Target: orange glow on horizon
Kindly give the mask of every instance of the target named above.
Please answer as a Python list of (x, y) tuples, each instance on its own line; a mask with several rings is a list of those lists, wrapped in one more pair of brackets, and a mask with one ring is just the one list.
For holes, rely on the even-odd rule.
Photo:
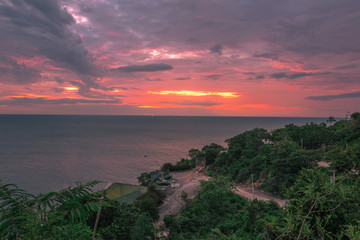
[(52, 96), (48, 95), (41, 95), (28, 93), (28, 94), (14, 96), (10, 96), (10, 97), (17, 98), (22, 98), (26, 97), (31, 98), (52, 98)]
[(144, 106), (138, 106), (138, 108), (162, 108), (164, 107), (158, 106), (154, 106), (146, 105)]
[(166, 95), (170, 95), (189, 96), (197, 97), (202, 96), (220, 96), (224, 98), (235, 98), (241, 96), (234, 92), (212, 92), (198, 91), (184, 90), (176, 91), (166, 90), (162, 90), (164, 91), (159, 91), (157, 92), (153, 91), (149, 91), (147, 92), (151, 94)]

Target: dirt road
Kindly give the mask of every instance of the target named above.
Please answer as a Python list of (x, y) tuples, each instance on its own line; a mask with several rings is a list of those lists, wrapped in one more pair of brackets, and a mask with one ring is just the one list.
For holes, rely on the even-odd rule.
[(181, 199), (181, 195), (183, 191), (187, 193), (189, 198), (195, 197), (200, 186), (200, 180), (207, 180), (210, 178), (202, 173), (195, 170), (188, 170), (190, 171), (172, 172), (171, 173), (175, 182), (176, 187), (166, 190), (165, 192), (167, 196), (163, 204), (159, 208), (159, 213), (160, 217), (156, 225), (162, 224), (164, 216), (174, 214), (180, 212), (185, 206), (185, 202)]
[[(254, 192), (254, 199), (256, 199), (266, 201), (274, 200), (275, 201), (279, 204), (280, 208), (284, 206), (284, 200), (286, 199), (283, 199), (272, 196), (269, 194), (265, 192), (255, 189)], [(235, 190), (234, 192), (239, 195), (249, 200), (251, 200), (253, 199), (252, 188), (246, 187), (241, 185), (237, 185)]]
[[(181, 211), (185, 206), (185, 202), (181, 199), (181, 195), (183, 191), (187, 193), (189, 198), (195, 197), (200, 186), (200, 180), (207, 180), (211, 177), (206, 176), (201, 172), (194, 170), (188, 170), (190, 171), (172, 172), (171, 173), (175, 182), (175, 187), (165, 191), (166, 197), (163, 204), (159, 208), (159, 213), (160, 217), (156, 224), (159, 225), (163, 223), (164, 216), (169, 215), (175, 214)], [(277, 198), (259, 190), (255, 189), (254, 194), (254, 198), (256, 199), (265, 201), (274, 200), (282, 207), (284, 206), (284, 199)], [(237, 194), (249, 200), (253, 200), (252, 189), (241, 185), (237, 185), (234, 191)]]

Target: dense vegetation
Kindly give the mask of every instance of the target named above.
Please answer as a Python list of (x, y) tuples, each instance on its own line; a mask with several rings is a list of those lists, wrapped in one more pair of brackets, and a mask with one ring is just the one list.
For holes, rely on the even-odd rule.
[[(206, 158), (207, 174), (214, 176), (210, 181), (201, 183), (201, 189), (195, 199), (189, 199), (183, 195), (186, 206), (182, 212), (164, 219), (167, 231), (155, 228), (154, 223), (158, 217), (158, 207), (162, 202), (164, 196), (151, 185), (149, 174), (145, 173), (138, 178), (149, 186), (149, 191), (131, 204), (126, 204), (104, 198), (102, 193), (92, 193), (91, 188), (95, 182), (60, 191), (34, 196), (20, 189), (15, 185), (0, 185), (0, 239), (91, 239), (94, 233), (93, 239), (348, 239), (352, 240), (360, 239), (360, 162), (360, 113), (353, 113), (350, 120), (343, 120), (336, 122), (330, 117), (328, 123), (315, 124), (311, 123), (301, 126), (290, 124), (270, 132), (264, 129), (257, 128), (237, 135), (226, 141), (227, 147), (216, 144), (209, 144), (200, 149), (190, 149), (188, 159), (183, 159), (175, 164), (166, 164), (161, 168), (166, 172), (194, 167), (197, 158)], [(289, 203), (286, 208), (280, 208), (275, 202), (247, 201), (233, 192), (234, 185), (239, 183), (248, 184), (251, 175), (257, 186), (264, 190), (288, 199)], [(319, 160), (331, 163), (329, 168), (317, 167)]]

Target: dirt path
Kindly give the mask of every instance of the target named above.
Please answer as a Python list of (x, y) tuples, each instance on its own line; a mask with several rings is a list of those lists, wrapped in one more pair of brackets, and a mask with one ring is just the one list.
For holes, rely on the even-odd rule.
[[(254, 192), (254, 199), (256, 199), (266, 201), (274, 200), (275, 201), (278, 203), (280, 207), (283, 207), (284, 205), (284, 199), (279, 198), (272, 196), (269, 194), (265, 192), (255, 189)], [(251, 200), (253, 199), (252, 188), (246, 187), (242, 185), (237, 185), (235, 190), (234, 192), (239, 195), (247, 199)]]
[[(201, 172), (194, 170), (188, 170), (190, 171), (172, 172), (171, 173), (175, 182), (175, 187), (165, 190), (166, 197), (163, 204), (159, 208), (159, 213), (160, 217), (156, 224), (158, 226), (162, 224), (164, 216), (168, 215), (172, 215), (177, 213), (181, 211), (185, 206), (185, 202), (181, 199), (181, 195), (183, 191), (187, 193), (189, 198), (193, 198), (195, 197), (200, 186), (200, 180), (207, 180), (211, 177), (206, 176)], [(274, 200), (282, 207), (284, 206), (284, 199), (278, 198), (270, 195), (265, 192), (255, 189), (254, 194), (254, 198), (256, 199), (265, 201)], [(253, 199), (252, 190), (251, 188), (241, 185), (237, 185), (234, 191), (237, 194), (249, 200)]]
[(185, 206), (185, 202), (181, 199), (181, 195), (183, 191), (187, 193), (189, 198), (195, 197), (200, 186), (200, 180), (207, 180), (210, 178), (202, 173), (195, 170), (188, 170), (190, 171), (175, 172), (171, 172), (172, 177), (175, 181), (175, 188), (167, 189), (165, 192), (167, 196), (163, 204), (159, 208), (159, 213), (160, 217), (156, 224), (157, 225), (162, 224), (164, 216), (174, 214), (180, 212)]

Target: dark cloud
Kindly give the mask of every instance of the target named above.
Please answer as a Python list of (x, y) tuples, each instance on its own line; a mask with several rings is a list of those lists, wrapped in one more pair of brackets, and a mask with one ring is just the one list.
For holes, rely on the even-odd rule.
[(214, 45), (209, 49), (211, 53), (215, 53), (219, 55), (222, 55), (222, 52), (223, 48), (221, 44), (216, 44)]
[(356, 92), (353, 92), (341, 94), (336, 95), (332, 95), (314, 96), (309, 96), (304, 99), (314, 100), (323, 101), (327, 101), (337, 99), (355, 98), (359, 98), (360, 96), (360, 91)]
[(221, 103), (219, 103), (211, 101), (195, 101), (185, 100), (187, 101), (177, 102), (162, 102), (160, 103), (167, 104), (171, 104), (183, 106), (199, 106), (208, 107), (212, 106), (221, 105)]
[(55, 77), (54, 79), (58, 84), (62, 85), (65, 81), (64, 79), (59, 77)]
[[(267, 52), (255, 54), (259, 57), (276, 59), (278, 54), (282, 56), (290, 51), (301, 54), (333, 53), (360, 49), (359, 38), (360, 31), (356, 31), (359, 19), (359, 10), (360, 4), (358, 0), (345, 0), (340, 2), (336, 0), (323, 0), (315, 1), (309, 0), (299, 1), (295, 3), (283, 0), (271, 0), (261, 3), (249, 0), (239, 1), (231, 0), (224, 4), (222, 2), (201, 0), (196, 1), (186, 0), (162, 1), (128, 1), (124, 0), (110, 1), (100, 1), (90, 0), (85, 2), (88, 8), (94, 9), (93, 13), (87, 15), (91, 21), (94, 29), (103, 29), (105, 34), (96, 40), (100, 42), (106, 40), (116, 43), (115, 45), (125, 51), (147, 47), (154, 48), (164, 46), (174, 46), (189, 49), (208, 49), (215, 54), (221, 54), (224, 45), (235, 50), (250, 44), (256, 53), (269, 46), (276, 49), (277, 54)], [(256, 42), (261, 42), (261, 47), (256, 47)], [(112, 34), (116, 31), (120, 34)]]
[(65, 91), (64, 88), (54, 88), (51, 90), (55, 93), (61, 93)]
[(69, 98), (55, 99), (50, 99), (41, 97), (39, 98), (25, 98), (27, 97), (17, 98), (14, 97), (7, 100), (0, 101), (0, 105), (19, 105), (40, 104), (112, 104), (121, 103), (121, 100), (117, 99), (107, 100), (98, 100), (78, 99)]
[(189, 80), (192, 78), (188, 77), (179, 77), (181, 78), (176, 78), (173, 80), (181, 80), (179, 81), (185, 80)]
[(159, 78), (151, 79), (147, 77), (145, 79), (146, 81), (155, 82), (163, 81), (163, 80)]
[(348, 69), (358, 68), (359, 65), (357, 64), (348, 64), (350, 65), (345, 65), (336, 67), (335, 69), (339, 70), (343, 70)]
[(164, 63), (155, 63), (155, 64), (137, 65), (130, 65), (128, 66), (111, 69), (112, 70), (123, 72), (152, 72), (159, 71), (172, 70), (173, 68), (172, 66)]
[(313, 73), (300, 72), (298, 73), (288, 74), (284, 72), (281, 72), (277, 73), (271, 74), (271, 77), (276, 78), (283, 78), (294, 79), (309, 76), (313, 76), (324, 75), (331, 74), (331, 72)]
[(259, 58), (263, 58), (275, 60), (278, 60), (279, 58), (278, 54), (272, 53), (264, 53), (260, 54), (255, 54), (252, 56)]
[(91, 90), (92, 85), (95, 89), (100, 89), (106, 92), (108, 91), (112, 91), (114, 89), (110, 87), (109, 88), (107, 87), (100, 86), (96, 84), (94, 85), (86, 84), (82, 83), (87, 80), (83, 80), (83, 82), (75, 81), (72, 80), (67, 82), (74, 86), (79, 88), (77, 93), (80, 95), (84, 97), (91, 98), (102, 98), (109, 99), (113, 98), (113, 96), (102, 93), (95, 92)]
[(258, 80), (265, 79), (265, 76), (263, 75), (259, 75), (254, 78)]
[(33, 83), (37, 81), (38, 81), (41, 76), (41, 72), (40, 71), (35, 69), (29, 68), (24, 64), (18, 64), (17, 61), (16, 61), (11, 58), (3, 56), (0, 56), (0, 82), (23, 84)]
[(247, 75), (256, 75), (256, 73), (254, 72), (245, 72), (242, 74)]
[(7, 1), (0, 3), (0, 33), (1, 31), (0, 43), (3, 47), (2, 51), (11, 56), (15, 56), (28, 57), (36, 55), (41, 55), (52, 61), (52, 63), (58, 67), (68, 69), (79, 74), (88, 74), (93, 75), (97, 74), (96, 68), (91, 57), (83, 44), (81, 37), (70, 28), (75, 22), (71, 14), (68, 13), (66, 9), (61, 7), (57, 1), (53, 0), (18, 0), (16, 1)]
[(271, 74), (271, 77), (276, 78), (283, 78), (287, 77), (286, 73), (282, 72), (278, 73)]
[(307, 73), (302, 72), (298, 73), (292, 74), (288, 76), (289, 79), (293, 79), (301, 77), (310, 76), (315, 75), (311, 73)]
[(355, 0), (347, 0), (342, 2), (331, 0), (322, 0), (318, 1), (301, 1), (302, 7), (290, 9), (288, 10), (294, 13), (289, 15), (280, 17), (276, 23), (272, 27), (272, 35), (267, 39), (281, 46), (287, 50), (301, 54), (311, 55), (326, 54), (354, 53), (360, 51), (360, 46), (359, 42), (360, 36), (360, 31), (355, 30), (360, 17), (359, 11), (354, 11), (360, 7), (360, 2)]
[[(56, 80), (60, 85), (71, 80), (76, 80), (81, 95), (85, 97), (110, 99), (110, 96), (98, 94), (111, 90), (110, 84), (133, 84), (145, 78), (139, 74), (126, 74), (130, 73), (145, 72), (147, 77), (156, 79), (161, 76), (152, 76), (152, 72), (174, 69), (166, 79), (188, 80), (184, 76), (192, 76), (192, 81), (202, 78), (204, 82), (208, 80), (205, 75), (217, 78), (215, 74), (223, 74), (222, 79), (228, 79), (226, 87), (235, 87), (236, 81), (229, 82), (235, 75), (245, 71), (242, 76), (259, 82), (265, 77), (272, 81), (290, 81), (300, 83), (305, 88), (338, 89), (357, 89), (359, 82), (358, 73), (353, 71), (359, 66), (360, 36), (358, 29), (360, 18), (360, 0), (307, 0), (297, 1), (275, 0), (261, 1), (245, 0), (211, 1), (205, 0), (139, 1), (121, 0), (32, 0), (0, 0), (0, 53), (17, 61), (17, 65), (22, 65), (24, 74), (17, 77), (7, 69), (7, 81), (3, 74), (8, 67), (1, 66), (1, 81), (21, 83), (38, 81), (41, 73), (53, 82), (55, 75), (65, 78)], [(343, 75), (334, 73), (330, 76), (315, 77), (319, 74), (295, 72), (289, 69), (328, 71), (324, 69), (339, 69)], [(125, 65), (131, 64), (146, 64), (155, 62), (164, 62), (171, 64), (165, 69), (158, 65)], [(104, 74), (110, 74), (109, 78), (104, 81), (105, 87), (98, 84)], [(27, 64), (33, 59), (39, 59), (45, 63)], [(126, 67), (105, 71), (100, 70), (122, 65)], [(38, 73), (31, 74), (31, 68), (38, 68)], [(80, 17), (85, 17), (86, 22), (79, 22)], [(95, 87), (105, 91), (94, 91)], [(27, 75), (27, 79), (20, 77)], [(277, 60), (272, 62), (266, 59)]]
[(218, 80), (223, 76), (221, 75), (207, 75), (206, 78), (213, 80)]
[(258, 75), (254, 77), (250, 77), (246, 79), (248, 80), (260, 80), (265, 79), (265, 75)]

